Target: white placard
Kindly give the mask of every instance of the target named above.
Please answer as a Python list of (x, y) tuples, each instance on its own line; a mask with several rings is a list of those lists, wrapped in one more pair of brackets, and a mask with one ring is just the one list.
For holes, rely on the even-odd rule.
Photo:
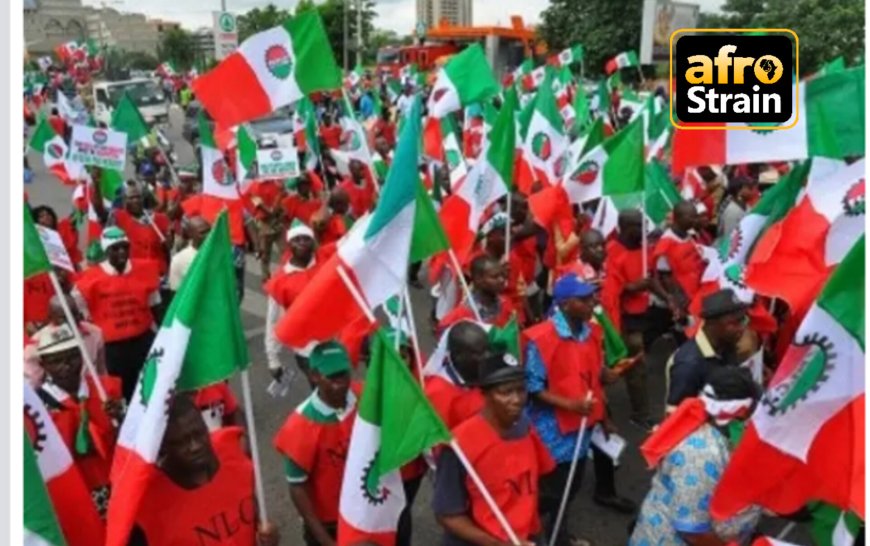
[(213, 11), (213, 29), (215, 53), (215, 57), (218, 61), (222, 60), (234, 52), (238, 45), (238, 30), (236, 18), (233, 13), (224, 11)]
[(604, 453), (612, 459), (615, 466), (618, 466), (620, 457), (626, 446), (626, 441), (620, 436), (614, 433), (609, 434), (609, 437), (606, 437), (600, 424), (593, 429), (590, 441)]
[(285, 178), (291, 178), (298, 177), (300, 174), (298, 155), (296, 148), (273, 148), (275, 149), (257, 150), (258, 179)]
[(68, 161), (88, 165), (124, 172), (127, 152), (127, 133), (98, 128), (93, 128), (83, 125), (73, 125)]
[(43, 245), (50, 262), (54, 266), (60, 267), (74, 273), (75, 269), (61, 238), (59, 233), (56, 231), (41, 225), (35, 225), (38, 231)]

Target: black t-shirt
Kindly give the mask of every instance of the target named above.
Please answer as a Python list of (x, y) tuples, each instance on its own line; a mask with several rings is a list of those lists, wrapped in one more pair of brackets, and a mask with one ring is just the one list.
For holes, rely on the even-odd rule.
[(713, 352), (705, 336), (700, 330), (696, 337), (687, 341), (674, 353), (673, 362), (668, 371), (669, 385), (666, 405), (677, 407), (685, 398), (695, 397), (699, 395), (707, 381), (707, 377), (712, 370), (720, 366), (734, 366), (739, 365), (735, 350), (724, 352), (720, 355)]

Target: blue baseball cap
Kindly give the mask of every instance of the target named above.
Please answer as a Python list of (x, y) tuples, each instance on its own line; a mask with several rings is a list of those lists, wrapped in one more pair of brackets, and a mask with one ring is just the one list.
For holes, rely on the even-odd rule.
[(556, 282), (553, 289), (553, 297), (556, 302), (560, 303), (567, 299), (575, 297), (584, 298), (588, 297), (594, 294), (598, 288), (593, 284), (581, 280), (579, 276), (573, 273), (569, 273), (559, 278)]

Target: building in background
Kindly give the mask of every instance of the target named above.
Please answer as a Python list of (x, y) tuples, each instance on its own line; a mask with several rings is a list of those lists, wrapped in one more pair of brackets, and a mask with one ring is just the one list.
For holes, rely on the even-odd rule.
[(24, 5), (24, 34), (27, 51), (31, 54), (45, 54), (53, 52), (57, 46), (70, 41), (83, 42), (88, 39), (92, 39), (100, 45), (156, 55), (158, 45), (165, 32), (181, 26), (177, 23), (158, 19), (150, 19), (142, 14), (121, 12), (108, 7), (96, 8), (82, 5), (81, 0), (27, 0)]
[(418, 25), (422, 23), (426, 29), (436, 26), (442, 21), (446, 21), (453, 26), (473, 26), (472, 0), (417, 0), (416, 8), (417, 20)]

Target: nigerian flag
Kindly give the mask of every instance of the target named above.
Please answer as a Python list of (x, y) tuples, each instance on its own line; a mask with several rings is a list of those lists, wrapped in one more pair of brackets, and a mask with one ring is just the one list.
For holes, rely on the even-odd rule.
[(108, 509), (107, 546), (124, 546), (135, 519), (138, 505), (151, 478), (157, 470), (156, 462), (167, 423), (166, 404), (175, 391), (190, 391), (223, 381), (249, 365), (249, 359), (241, 319), (233, 265), (232, 249), (226, 212), (222, 212), (202, 245), (172, 302), (149, 352), (120, 431), (111, 474), (113, 493)]
[(584, 55), (584, 48), (580, 43), (565, 49), (560, 52), (556, 58), (558, 65), (562, 67), (578, 62), (582, 62)]
[(23, 538), (25, 546), (66, 546), (66, 542), (61, 531), (55, 512), (44, 481), (38, 465), (31, 441), (25, 430), (23, 442), (24, 447), (23, 462), (23, 486), (24, 494), (23, 513), (24, 527)]
[(38, 232), (34, 224), (31, 212), (25, 203), (23, 214), (24, 218), (23, 233), (24, 242), (23, 247), (24, 252), (23, 267), (25, 279), (51, 270), (51, 265)]
[(132, 101), (126, 92), (125, 92), (112, 113), (110, 127), (115, 130), (126, 133), (129, 143), (140, 141), (147, 146), (150, 133), (150, 131), (138, 108)]
[(436, 444), (450, 442), (451, 435), (423, 393), (419, 384), (382, 330), (378, 330), (372, 339), (371, 354), (365, 385), (359, 401), (358, 412), (353, 427), (341, 491), (338, 536), (338, 544), (393, 544), (399, 517), (406, 504), (399, 468)]
[(474, 44), (451, 58), (439, 71), (428, 102), (428, 111), (430, 116), (440, 118), (447, 114), (470, 104), (487, 100), (499, 93), (500, 87), (487, 60), (482, 47), (478, 44)]
[(236, 151), (236, 179), (240, 184), (244, 184), (249, 177), (253, 178), (251, 171), (255, 164), (257, 152), (257, 143), (251, 136), (245, 125), (240, 125), (236, 135), (237, 146)]
[(615, 135), (586, 153), (571, 174), (565, 181), (565, 188), (572, 203), (579, 204), (602, 197), (642, 191), (644, 186), (644, 167), (645, 163), (644, 148), (643, 119), (637, 118)]

